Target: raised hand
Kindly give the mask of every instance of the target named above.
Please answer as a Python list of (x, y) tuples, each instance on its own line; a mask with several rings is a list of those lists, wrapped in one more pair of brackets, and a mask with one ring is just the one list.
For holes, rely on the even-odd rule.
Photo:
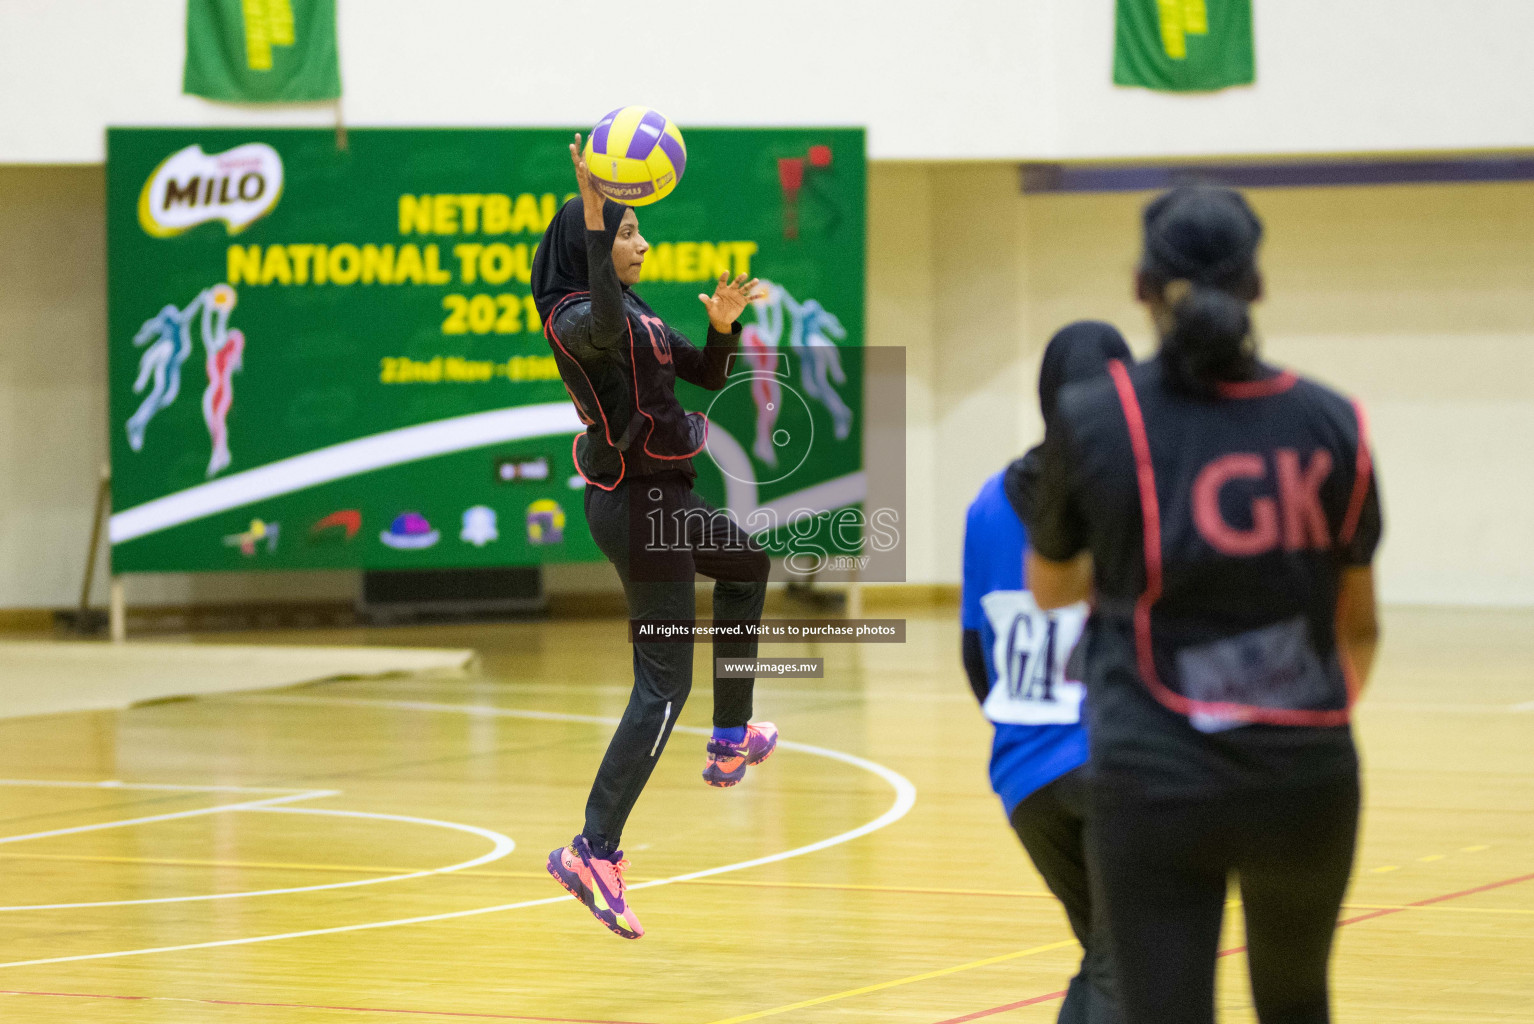
[(699, 293), (699, 300), (707, 307), (710, 324), (721, 333), (730, 333), (736, 320), (749, 302), (766, 297), (767, 293), (758, 289), (759, 281), (754, 278), (747, 280), (745, 274), (740, 274), (732, 282), (727, 274), (721, 274), (713, 295)]
[(573, 142), (569, 148), (581, 198), (583, 202), (585, 225), (588, 230), (601, 230), (605, 227), (603, 216), (604, 198), (596, 188), (582, 154), (582, 137), (580, 133), (575, 133)]

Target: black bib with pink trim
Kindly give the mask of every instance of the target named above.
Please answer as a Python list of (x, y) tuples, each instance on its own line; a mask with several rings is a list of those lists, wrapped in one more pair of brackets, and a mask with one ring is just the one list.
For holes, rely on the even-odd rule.
[(582, 291), (564, 297), (549, 314), (544, 330), (565, 386), (587, 431), (575, 439), (574, 457), (577, 470), (588, 483), (610, 491), (626, 478), (671, 470), (694, 476), (691, 459), (701, 451), (706, 441), (707, 421), (703, 414), (685, 412), (674, 394), (676, 372), (665, 323), (625, 302), (626, 330), (622, 343), (613, 350), (595, 350), (576, 343), (590, 317), (590, 294)]
[(1298, 726), (1346, 724), (1355, 691), (1349, 667), (1337, 648), (1334, 617), (1340, 551), (1351, 543), (1370, 486), (1371, 468), (1361, 410), (1324, 388), (1286, 373), (1223, 387), (1218, 400), (1196, 400), (1158, 386), (1138, 384), (1155, 370), (1113, 362), (1109, 371), (1129, 435), (1143, 535), (1145, 586), (1133, 607), (1137, 671), (1159, 703), (1188, 717), (1201, 732), (1217, 732), (1251, 723)]

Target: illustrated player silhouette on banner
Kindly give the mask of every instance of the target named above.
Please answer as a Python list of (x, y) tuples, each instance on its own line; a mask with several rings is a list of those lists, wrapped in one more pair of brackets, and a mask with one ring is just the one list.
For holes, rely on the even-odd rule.
[(783, 328), (783, 288), (768, 281), (761, 281), (759, 285), (766, 296), (752, 302), (756, 322), (742, 327), (742, 340), (745, 356), (752, 369), (751, 393), (757, 409), (756, 429), (753, 451), (757, 459), (769, 466), (776, 467), (778, 457), (771, 437), (781, 408), (781, 386), (778, 379), (778, 350)]
[(228, 442), (227, 415), (233, 403), (232, 374), (242, 368), (245, 339), (242, 331), (228, 329), (228, 322), (237, 301), (235, 290), (226, 284), (220, 284), (203, 293), (202, 338), (206, 354), (206, 371), (209, 382), (202, 399), (203, 416), (213, 445), (207, 475), (210, 479), (230, 464), (231, 458)]
[(140, 451), (144, 447), (148, 425), (157, 413), (172, 406), (181, 391), (181, 370), (193, 350), (191, 323), (198, 318), (208, 381), (202, 400), (202, 412), (213, 446), (206, 475), (211, 479), (231, 463), (226, 419), (233, 402), (232, 375), (241, 369), (245, 341), (242, 331), (228, 329), (229, 320), (238, 299), (234, 288), (222, 283), (200, 292), (183, 310), (168, 304), (142, 326), (133, 339), (136, 347), (144, 348), (133, 390), (135, 394), (149, 392), (125, 425), (131, 450)]
[(824, 406), (832, 417), (834, 436), (841, 441), (850, 436), (853, 414), (837, 392), (836, 385), (847, 383), (835, 342), (845, 340), (847, 333), (839, 319), (814, 298), (800, 303), (780, 285), (765, 280), (759, 282), (767, 296), (752, 303), (756, 322), (743, 328), (742, 339), (745, 355), (753, 370), (752, 395), (757, 407), (756, 434), (752, 449), (757, 459), (770, 466), (777, 466), (777, 454), (771, 437), (781, 408), (781, 386), (778, 379), (778, 362), (786, 312), (789, 323), (789, 345), (797, 354), (804, 374), (804, 392)]

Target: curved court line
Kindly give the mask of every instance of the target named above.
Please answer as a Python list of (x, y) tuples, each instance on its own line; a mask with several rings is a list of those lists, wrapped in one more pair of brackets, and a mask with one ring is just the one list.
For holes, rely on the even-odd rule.
[(410, 816), (332, 809), (271, 806), (237, 806), (219, 808), (271, 813), (308, 814), (326, 816), (365, 818), (433, 826), (466, 832), (491, 840), (495, 847), (491, 851), (474, 859), (440, 868), (425, 869), (410, 873), (342, 882), (262, 890), (142, 899), (6, 906), (0, 906), (0, 913), (7, 912), (180, 903), (253, 897), (337, 889), (400, 881), (466, 870), (501, 859), (515, 849), (514, 840), (500, 833), (466, 824)]
[[(779, 749), (794, 750), (842, 762), (877, 775), (896, 791), (896, 801), (886, 813), (858, 828), (806, 846), (744, 862), (636, 884), (628, 887), (630, 891), (691, 880), (763, 865), (807, 854), (852, 840), (887, 826), (907, 814), (915, 802), (916, 787), (898, 773), (876, 762), (829, 748), (779, 739)], [(618, 725), (618, 718), (558, 712), (501, 708), (494, 706), (415, 701), (264, 696), (233, 699), (263, 703), (317, 704), (464, 714), (477, 717), (499, 717), (605, 725)], [(672, 731), (711, 737), (712, 729), (675, 725)]]
[[(855, 839), (900, 820), (915, 805), (916, 787), (902, 775), (872, 761), (851, 754), (780, 739), (779, 747), (831, 758), (865, 770), (880, 777), (896, 790), (896, 798), (890, 809), (871, 822), (828, 839), (770, 856), (629, 886), (631, 891), (741, 870), (810, 853)], [(571, 901), (572, 895), (561, 895), (459, 911), (269, 935), (0, 963), (0, 969), (252, 944), (436, 922)], [(353, 705), (387, 709), (438, 711), (492, 717), (508, 717), (607, 725), (617, 725), (619, 718), (497, 708), (481, 705), (464, 705), (338, 698), (272, 697), (227, 698), (266, 703)], [(678, 726), (673, 730), (710, 736), (711, 730)]]
[(210, 807), (131, 818), (10, 836), (0, 837), (0, 844), (4, 844), (129, 826), (154, 822), (182, 819), (232, 810), (248, 810), (265, 808), (282, 803), (337, 795), (339, 791), (316, 791), (301, 791), (295, 794), (233, 804), (214, 805)]
[(118, 780), (92, 781), (20, 779), (0, 779), (0, 786), (75, 788), (190, 792), (275, 793), (290, 794), (334, 795), (340, 791), (304, 789), (289, 787), (258, 787), (227, 785), (193, 785), (129, 783)]

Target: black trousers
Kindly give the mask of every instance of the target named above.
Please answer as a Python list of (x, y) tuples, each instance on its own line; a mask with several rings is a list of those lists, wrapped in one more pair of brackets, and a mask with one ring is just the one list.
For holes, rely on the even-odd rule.
[(1062, 902), (1072, 930), (1083, 949), (1081, 968), (1069, 984), (1058, 1019), (1063, 1024), (1119, 1024), (1121, 1017), (1102, 909), (1093, 898), (1087, 855), (1089, 788), (1084, 768), (1077, 768), (1029, 795), (1014, 808), (1010, 819), (1014, 830), (1052, 893)]
[[(692, 491), (689, 479), (679, 474), (633, 478), (609, 492), (587, 485), (584, 508), (594, 540), (616, 568), (623, 585), (631, 621), (692, 621), (695, 617), (695, 575), (699, 573), (714, 578), (714, 620), (760, 621), (770, 565), (767, 555), (725, 514), (711, 507)], [(632, 643), (634, 680), (631, 697), (598, 771), (588, 799), (583, 833), (599, 852), (617, 848), (628, 817), (663, 750), (691, 689), (694, 645), (691, 639)], [(714, 679), (714, 726), (723, 728), (744, 726), (751, 717), (754, 679)], [(758, 642), (754, 639), (717, 639), (712, 646), (715, 658), (755, 658)]]
[(1245, 921), (1252, 992), (1257, 1017), (1262, 1024), (1324, 1024), (1329, 1021), (1328, 963), (1332, 942), (1354, 855), (1360, 800), (1358, 775), (1352, 773), (1323, 784), (1292, 789), (1272, 789), (1208, 800), (1150, 800), (1134, 798), (1099, 779), (1093, 788), (1093, 863), (1107, 917), (1125, 1018), (1128, 1024), (1209, 1024), (1213, 1023), (1217, 948), (1229, 876), (1238, 877)]

